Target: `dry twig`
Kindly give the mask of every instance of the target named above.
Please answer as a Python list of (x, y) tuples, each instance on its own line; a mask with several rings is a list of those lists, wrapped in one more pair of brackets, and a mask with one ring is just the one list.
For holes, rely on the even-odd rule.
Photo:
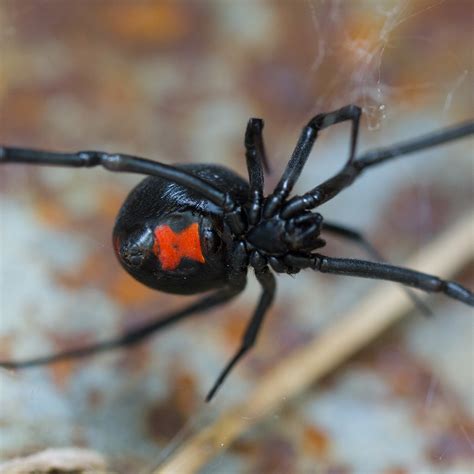
[(67, 473), (107, 474), (113, 472), (107, 470), (106, 462), (103, 456), (92, 450), (77, 448), (56, 448), (45, 450), (31, 455), (9, 461), (0, 465), (0, 474), (45, 474), (52, 473), (56, 474)]

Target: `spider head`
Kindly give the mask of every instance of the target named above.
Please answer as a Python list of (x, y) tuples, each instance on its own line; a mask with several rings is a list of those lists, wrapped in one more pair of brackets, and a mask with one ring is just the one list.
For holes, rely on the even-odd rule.
[(247, 236), (247, 240), (256, 248), (272, 255), (278, 255), (285, 254), (292, 251), (311, 251), (325, 245), (325, 241), (319, 238), (323, 219), (321, 214), (308, 212), (288, 219), (284, 219), (280, 216), (276, 215), (269, 219), (265, 219), (250, 230)]

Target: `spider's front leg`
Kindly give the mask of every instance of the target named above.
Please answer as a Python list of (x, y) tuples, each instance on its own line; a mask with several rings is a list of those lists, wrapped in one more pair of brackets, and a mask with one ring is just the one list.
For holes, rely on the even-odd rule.
[(265, 150), (262, 133), (264, 124), (262, 119), (255, 118), (251, 118), (248, 123), (246, 128), (244, 144), (246, 152), (246, 161), (249, 179), (249, 195), (247, 207), (248, 216), (250, 224), (256, 224), (260, 218), (263, 200), (264, 180), (264, 167), (268, 172), (268, 162)]
[(452, 141), (474, 135), (474, 121), (470, 121), (431, 133), (427, 135), (387, 147), (370, 151), (361, 155), (353, 160), (349, 160), (340, 172), (303, 195), (292, 197), (283, 207), (281, 212), (282, 218), (287, 218), (307, 210), (312, 209), (330, 200), (355, 181), (355, 180), (365, 169), (403, 155), (426, 149)]
[(348, 121), (352, 122), (351, 138), (349, 156), (346, 163), (346, 166), (350, 165), (354, 160), (359, 130), (359, 125), (361, 113), (361, 109), (354, 105), (348, 105), (332, 112), (319, 114), (312, 118), (303, 129), (291, 158), (280, 180), (272, 194), (267, 199), (263, 213), (266, 218), (272, 217), (287, 197), (288, 197), (301, 173), (318, 135), (319, 131), (341, 122)]
[(157, 176), (193, 189), (220, 207), (235, 208), (235, 204), (230, 195), (223, 192), (202, 179), (174, 166), (138, 157), (121, 154), (113, 154), (97, 151), (82, 151), (75, 153), (62, 153), (13, 147), (6, 147), (0, 146), (0, 163), (44, 165), (79, 168), (84, 167), (88, 168), (100, 166), (111, 172), (127, 172), (149, 176)]

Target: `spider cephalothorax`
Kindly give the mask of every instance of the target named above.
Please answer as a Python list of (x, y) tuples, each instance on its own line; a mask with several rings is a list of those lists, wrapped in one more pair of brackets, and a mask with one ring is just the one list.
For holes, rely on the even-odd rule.
[[(314, 209), (331, 199), (355, 180), (365, 169), (396, 157), (474, 134), (474, 121), (468, 122), (386, 148), (377, 149), (356, 157), (356, 148), (361, 110), (353, 104), (340, 109), (313, 117), (303, 129), (291, 158), (279, 182), (271, 194), (265, 197), (263, 192), (264, 174), (267, 162), (262, 136), (263, 124), (262, 119), (250, 119), (245, 136), (248, 183), (230, 170), (216, 165), (182, 165), (172, 166), (132, 156), (99, 152), (57, 153), (0, 146), (0, 162), (79, 167), (102, 166), (111, 171), (149, 175), (129, 195), (118, 215), (113, 235), (114, 249), (123, 267), (136, 279), (153, 288), (173, 293), (189, 294), (214, 291), (182, 310), (128, 332), (119, 338), (50, 356), (17, 362), (7, 361), (0, 363), (3, 367), (18, 368), (42, 364), (65, 358), (82, 356), (116, 347), (122, 347), (136, 343), (153, 333), (184, 318), (228, 301), (241, 292), (245, 286), (248, 266), (252, 266), (262, 289), (261, 297), (243, 337), (241, 346), (221, 373), (207, 397), (209, 401), (231, 369), (255, 342), (265, 315), (275, 295), (274, 273), (296, 273), (306, 268), (321, 272), (387, 280), (429, 292), (439, 292), (474, 307), (474, 294), (459, 284), (412, 270), (386, 264), (363, 236), (352, 229), (324, 220)], [(289, 196), (302, 171), (320, 130), (343, 121), (352, 122), (349, 157), (339, 173), (300, 196)], [(376, 261), (334, 258), (313, 252), (326, 244), (320, 235), (333, 233), (362, 245)], [(410, 294), (420, 307), (420, 302)]]

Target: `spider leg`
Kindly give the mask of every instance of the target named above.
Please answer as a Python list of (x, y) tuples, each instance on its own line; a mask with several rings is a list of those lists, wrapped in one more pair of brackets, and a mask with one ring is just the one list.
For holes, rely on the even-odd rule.
[(249, 222), (253, 224), (257, 223), (260, 217), (263, 198), (264, 178), (264, 168), (268, 173), (269, 169), (263, 139), (262, 131), (264, 125), (263, 120), (256, 118), (252, 118), (248, 121), (245, 137), (246, 160), (249, 179), (249, 199), (248, 210)]
[(230, 195), (222, 192), (203, 180), (185, 171), (173, 166), (142, 158), (121, 154), (111, 154), (95, 151), (82, 151), (75, 153), (63, 153), (8, 147), (0, 147), (0, 163), (13, 163), (60, 166), (65, 167), (90, 167), (101, 166), (111, 172), (127, 172), (164, 178), (195, 190), (217, 205), (229, 211), (236, 207)]
[(369, 151), (361, 155), (352, 161), (348, 161), (341, 171), (332, 177), (303, 195), (294, 197), (285, 204), (281, 212), (282, 218), (288, 218), (302, 211), (316, 207), (330, 200), (345, 188), (351, 185), (361, 172), (370, 167), (384, 162), (397, 157), (447, 143), (451, 141), (466, 137), (474, 134), (474, 121), (470, 121), (444, 129), (410, 140), (384, 148)]
[(338, 123), (350, 120), (352, 124), (351, 138), (349, 155), (346, 166), (352, 163), (354, 159), (357, 142), (361, 109), (354, 105), (348, 105), (332, 112), (320, 114), (313, 117), (303, 129), (293, 153), (280, 180), (272, 194), (267, 199), (264, 210), (264, 216), (268, 218), (273, 215), (284, 200), (289, 195), (301, 173), (318, 135), (319, 131)]
[(272, 302), (274, 297), (276, 285), (274, 276), (266, 266), (262, 269), (254, 271), (257, 278), (262, 287), (262, 293), (256, 309), (249, 323), (243, 336), (241, 346), (222, 371), (206, 397), (208, 403), (214, 396), (216, 392), (232, 369), (236, 364), (255, 343), (260, 329), (266, 313)]
[[(346, 226), (341, 225), (324, 221), (322, 226), (322, 230), (350, 240), (364, 248), (371, 257), (380, 262), (385, 262), (385, 260), (375, 247), (359, 232)], [(409, 288), (404, 287), (402, 288), (415, 305), (424, 315), (429, 316), (433, 314), (427, 305)]]
[(474, 134), (474, 120), (463, 123), (428, 134), (420, 137), (387, 147), (371, 150), (357, 157), (357, 162), (364, 168), (384, 162), (403, 155), (426, 149), (465, 137)]
[(113, 349), (122, 348), (136, 344), (155, 333), (186, 318), (214, 307), (227, 302), (241, 292), (245, 284), (245, 280), (236, 285), (216, 292), (207, 297), (201, 299), (187, 307), (181, 310), (127, 332), (120, 337), (74, 349), (46, 356), (16, 361), (0, 361), (0, 367), (8, 369), (20, 369), (37, 366), (45, 365), (62, 360), (80, 358), (88, 356)]
[(456, 282), (443, 280), (435, 276), (404, 268), (383, 263), (370, 262), (362, 260), (327, 257), (319, 254), (315, 254), (312, 261), (311, 268), (324, 273), (336, 274), (391, 281), (400, 283), (404, 285), (422, 290), (426, 292), (439, 292), (443, 293), (451, 298), (458, 300), (470, 306), (474, 306), (474, 294), (468, 289)]
[[(264, 121), (259, 118), (251, 118), (248, 122), (246, 130), (244, 143), (246, 151), (247, 165), (250, 174), (249, 155), (252, 162), (257, 163), (252, 167), (259, 175), (260, 171), (257, 168), (264, 169), (266, 173), (270, 173), (270, 168), (263, 139), (263, 135)], [(263, 181), (263, 175), (262, 177), (262, 183)]]

